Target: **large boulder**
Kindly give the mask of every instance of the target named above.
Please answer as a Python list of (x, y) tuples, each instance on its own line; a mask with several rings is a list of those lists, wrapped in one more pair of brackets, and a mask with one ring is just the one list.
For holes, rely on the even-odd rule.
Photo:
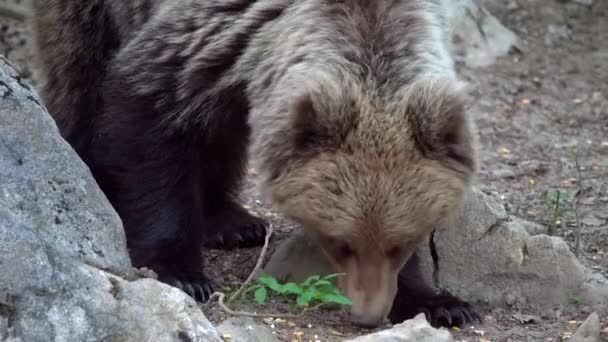
[(45, 341), (221, 341), (216, 331), (193, 300), (182, 291), (151, 279), (138, 279), (132, 270), (120, 219), (96, 184), (87, 167), (61, 137), (55, 124), (36, 93), (16, 72), (6, 59), (0, 55), (0, 340), (36, 342)]
[(498, 195), (483, 188), (475, 188), (460, 214), (451, 225), (438, 229), (434, 237), (437, 271), (437, 286), (468, 300), (486, 302), (494, 305), (501, 304), (506, 300), (510, 302), (513, 298), (543, 306), (566, 303), (575, 296), (581, 296), (589, 303), (608, 303), (608, 284), (601, 275), (593, 273), (581, 264), (561, 238), (540, 234), (534, 224), (508, 215)]
[[(121, 227), (121, 221), (97, 185), (86, 166), (59, 134), (58, 129), (32, 88), (7, 63), (7, 59), (2, 59), (0, 66), (0, 208), (5, 208), (15, 221), (33, 231), (53, 251), (60, 251), (64, 256), (79, 259), (86, 263), (123, 275), (131, 273), (125, 237)], [(26, 234), (21, 230), (15, 230), (13, 234)], [(7, 220), (5, 212), (0, 219)]]

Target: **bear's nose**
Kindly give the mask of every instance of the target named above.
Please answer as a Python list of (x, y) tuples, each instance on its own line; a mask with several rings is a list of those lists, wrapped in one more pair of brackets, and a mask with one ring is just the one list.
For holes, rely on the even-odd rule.
[(359, 326), (359, 327), (368, 329), (375, 328), (379, 326), (382, 320), (376, 317), (368, 315), (351, 313), (350, 318), (351, 322), (355, 325)]

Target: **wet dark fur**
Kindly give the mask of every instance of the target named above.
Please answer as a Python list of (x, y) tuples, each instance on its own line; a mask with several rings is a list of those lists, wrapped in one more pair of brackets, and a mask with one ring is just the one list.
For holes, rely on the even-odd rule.
[[(133, 266), (154, 268), (165, 282), (178, 286), (203, 302), (213, 290), (214, 284), (203, 272), (202, 247), (254, 246), (262, 243), (266, 222), (247, 213), (238, 203), (236, 196), (246, 164), (252, 121), (260, 125), (255, 150), (265, 154), (260, 158), (271, 171), (265, 173), (271, 181), (318, 153), (319, 141), (330, 145), (337, 136), (319, 134), (305, 122), (296, 134), (284, 130), (282, 119), (249, 117), (250, 109), (269, 114), (283, 105), (273, 98), (291, 66), (337, 54), (344, 65), (368, 63), (373, 57), (356, 45), (352, 49), (347, 40), (335, 40), (314, 40), (325, 33), (310, 21), (343, 16), (345, 10), (357, 9), (360, 13), (382, 12), (385, 6), (364, 1), (329, 2), (325, 1), (267, 0), (254, 1), (236, 0), (183, 1), (163, 0), (35, 0), (37, 37), (45, 82), (42, 92), (46, 104), (65, 137), (89, 166), (98, 182), (123, 220)], [(399, 291), (390, 317), (394, 320), (410, 318), (414, 313), (426, 310), (433, 313), (437, 307), (467, 306), (455, 298), (443, 300), (428, 291), (425, 284), (409, 281), (416, 278), (417, 266), (413, 257), (401, 273)], [(457, 157), (442, 155), (446, 151), (420, 147), (433, 158), (451, 160), (446, 162), (467, 176), (474, 164), (466, 152), (448, 151)], [(382, 78), (379, 91), (396, 91), (412, 80), (425, 66), (412, 63), (411, 71), (396, 75), (385, 69), (379, 76), (395, 75), (398, 79)], [(399, 41), (383, 58), (407, 58), (413, 54), (409, 43)], [(283, 45), (276, 45), (274, 36), (300, 25), (293, 18), (301, 18), (304, 28)], [(415, 18), (404, 17), (399, 25), (415, 27)], [(388, 43), (402, 39), (398, 31), (384, 39)], [(431, 138), (417, 137), (416, 144), (428, 147)], [(285, 150), (292, 142), (297, 143), (297, 150)], [(399, 5), (399, 1), (387, 1), (386, 6)], [(312, 49), (295, 49), (301, 43)], [(413, 32), (408, 38), (417, 39)], [(335, 46), (344, 48), (329, 51)]]

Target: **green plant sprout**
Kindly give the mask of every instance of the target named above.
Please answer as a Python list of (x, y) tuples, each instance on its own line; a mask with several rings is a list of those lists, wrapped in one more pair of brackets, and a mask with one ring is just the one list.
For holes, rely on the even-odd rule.
[(555, 227), (559, 220), (569, 213), (574, 212), (574, 208), (568, 205), (567, 202), (569, 198), (569, 194), (567, 192), (560, 190), (556, 190), (554, 191), (544, 191), (541, 195), (539, 199), (541, 203), (545, 206), (550, 214), (550, 220), (547, 231), (547, 235), (554, 235), (555, 231)]
[(268, 297), (268, 292), (271, 291), (286, 298), (295, 298), (297, 306), (302, 307), (309, 307), (312, 301), (317, 301), (321, 304), (333, 303), (345, 305), (350, 305), (352, 302), (340, 293), (339, 289), (334, 286), (329, 280), (341, 275), (342, 274), (331, 274), (323, 277), (316, 275), (311, 276), (301, 283), (289, 282), (281, 285), (274, 277), (263, 275), (259, 277), (243, 292), (243, 296), (247, 293), (253, 291), (255, 301), (262, 306)]
[(571, 305), (579, 306), (583, 304), (585, 302), (583, 297), (577, 296), (572, 296), (569, 301)]

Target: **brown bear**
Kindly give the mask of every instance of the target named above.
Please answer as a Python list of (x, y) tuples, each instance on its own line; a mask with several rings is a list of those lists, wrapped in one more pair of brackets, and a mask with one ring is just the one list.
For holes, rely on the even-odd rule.
[(281, 212), (312, 232), (337, 271), (346, 273), (340, 287), (352, 300), (351, 321), (362, 326), (377, 326), (390, 313), (394, 322), (424, 310), (436, 318), (455, 316), (464, 322), (471, 311), (466, 304), (451, 296), (438, 297), (408, 280), (416, 270), (412, 259), (415, 248), (440, 224), (458, 210), (475, 172), (472, 132), (465, 108), (465, 95), (444, 44), (442, 0), (35, 0), (34, 24), (44, 82), (41, 95), (65, 138), (85, 161), (123, 221), (133, 266), (147, 266), (158, 272), (160, 280), (180, 288), (198, 300), (205, 301), (214, 290), (215, 283), (203, 271), (202, 247), (256, 246), (262, 243), (267, 223), (244, 210), (236, 198), (249, 153), (261, 175), (262, 188)]

